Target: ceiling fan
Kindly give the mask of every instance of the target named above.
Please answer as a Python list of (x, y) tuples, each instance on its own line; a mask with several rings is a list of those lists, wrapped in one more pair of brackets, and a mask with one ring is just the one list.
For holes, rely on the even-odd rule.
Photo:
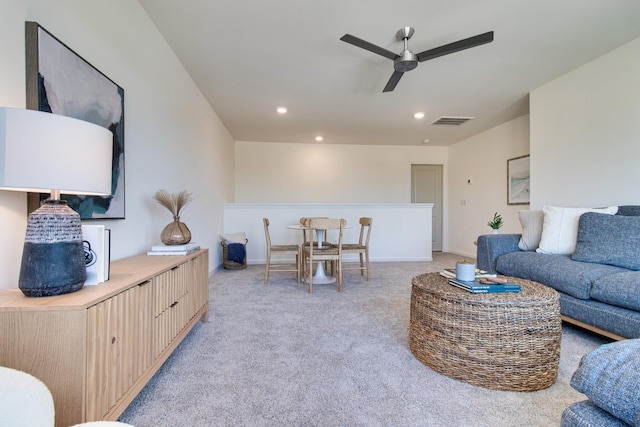
[(404, 50), (399, 54), (397, 54), (349, 34), (346, 34), (339, 39), (341, 40), (390, 59), (394, 61), (394, 71), (382, 92), (393, 91), (400, 80), (404, 72), (410, 71), (417, 67), (418, 63), (484, 44), (489, 43), (493, 41), (493, 31), (488, 32), (431, 49), (415, 54), (408, 49), (408, 41), (412, 36), (414, 32), (414, 27), (404, 27), (397, 31), (396, 36), (398, 39), (404, 41)]

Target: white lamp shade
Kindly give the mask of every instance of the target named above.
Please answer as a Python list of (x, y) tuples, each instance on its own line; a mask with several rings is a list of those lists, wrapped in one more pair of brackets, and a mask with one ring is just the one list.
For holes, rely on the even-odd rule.
[(32, 110), (8, 108), (0, 107), (0, 189), (35, 192), (50, 192), (53, 188), (63, 194), (111, 195), (113, 134), (106, 128), (75, 118)]

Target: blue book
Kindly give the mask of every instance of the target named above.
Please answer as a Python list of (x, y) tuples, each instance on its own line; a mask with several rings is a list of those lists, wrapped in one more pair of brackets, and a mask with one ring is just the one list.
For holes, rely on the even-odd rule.
[(480, 282), (479, 280), (471, 281), (463, 281), (451, 278), (448, 283), (455, 286), (473, 293), (484, 293), (507, 292), (521, 292), (521, 286), (513, 283), (506, 283), (492, 284)]

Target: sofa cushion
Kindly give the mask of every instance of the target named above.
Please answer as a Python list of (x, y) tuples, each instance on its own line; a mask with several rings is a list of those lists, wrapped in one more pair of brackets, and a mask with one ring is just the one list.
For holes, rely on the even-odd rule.
[(638, 205), (626, 205), (622, 206), (619, 206), (618, 209), (617, 215), (632, 216), (640, 216), (640, 206)]
[(591, 298), (602, 302), (637, 311), (640, 311), (640, 271), (634, 271), (632, 272), (625, 272), (608, 275), (597, 279), (593, 282), (590, 294)]
[(527, 251), (535, 251), (539, 246), (543, 227), (544, 215), (542, 210), (520, 210), (518, 213), (519, 218), (522, 228), (522, 235), (518, 245), (519, 249)]
[(624, 308), (615, 306), (593, 299), (584, 300), (576, 298), (565, 293), (559, 291), (561, 314), (568, 317), (584, 323), (607, 331), (625, 338), (640, 338), (640, 312), (631, 310)]
[(589, 208), (555, 207), (553, 206), (543, 206), (544, 220), (540, 244), (537, 250), (538, 253), (568, 255), (573, 253), (577, 242), (578, 226), (578, 221), (581, 215), (587, 212), (597, 212), (607, 214), (615, 214), (618, 210), (617, 206), (593, 209)]
[(511, 252), (498, 257), (496, 265), (497, 272), (504, 275), (513, 276), (538, 282), (580, 299), (589, 299), (592, 282), (599, 278), (610, 274), (630, 271), (623, 268), (601, 264), (577, 262), (566, 256), (543, 254), (535, 252)]
[(594, 405), (592, 402), (587, 400), (575, 403), (571, 405), (562, 412), (560, 427), (591, 427), (595, 426), (612, 427), (628, 427), (628, 424), (614, 417), (610, 414)]
[(636, 426), (640, 426), (640, 402), (638, 388), (640, 381), (640, 339), (632, 339), (603, 345), (583, 357), (578, 368), (571, 379), (571, 386), (588, 397), (595, 405), (627, 423)]
[(572, 258), (577, 261), (590, 262), (613, 265), (640, 271), (640, 216), (607, 215), (596, 213), (584, 213), (579, 220), (577, 243)]

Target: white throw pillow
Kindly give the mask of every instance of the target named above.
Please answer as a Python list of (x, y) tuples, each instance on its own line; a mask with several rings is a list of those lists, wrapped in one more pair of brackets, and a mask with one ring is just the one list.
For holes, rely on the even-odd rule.
[(619, 210), (617, 206), (602, 208), (577, 208), (563, 207), (543, 206), (544, 219), (542, 233), (540, 243), (537, 252), (541, 253), (550, 254), (569, 255), (573, 253), (576, 247), (579, 219), (582, 214), (588, 212), (594, 212), (606, 214), (614, 214)]
[(222, 240), (226, 242), (227, 244), (236, 243), (240, 243), (245, 244), (246, 242), (246, 234), (243, 232), (238, 232), (236, 233), (230, 233), (222, 234), (221, 236)]
[(520, 210), (518, 213), (519, 218), (522, 228), (522, 236), (518, 245), (519, 249), (526, 251), (531, 251), (536, 250), (539, 246), (543, 228), (544, 214), (542, 210)]

